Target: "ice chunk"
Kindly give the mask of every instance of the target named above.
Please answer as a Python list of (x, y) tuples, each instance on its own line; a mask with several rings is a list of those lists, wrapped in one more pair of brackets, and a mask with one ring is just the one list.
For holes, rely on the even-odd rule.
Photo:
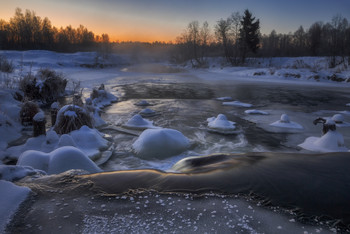
[(232, 97), (218, 97), (220, 98), (216, 98), (216, 100), (221, 101), (232, 101)]
[(138, 157), (145, 158), (145, 159), (150, 158), (164, 158), (180, 154), (188, 148), (190, 144), (188, 139), (180, 132), (176, 130), (172, 129), (147, 129), (142, 133), (132, 146)]
[(241, 101), (234, 101), (230, 102), (223, 102), (222, 106), (223, 105), (231, 106), (244, 107), (252, 107), (252, 104), (240, 102)]
[(122, 125), (125, 127), (136, 129), (157, 128), (154, 126), (153, 125), (153, 121), (151, 121), (141, 118), (143, 117), (139, 114), (136, 114), (128, 120), (126, 124)]
[(301, 129), (303, 129), (303, 127), (299, 124), (295, 122), (291, 121), (290, 120), (289, 116), (286, 114), (282, 114), (280, 120), (277, 121), (270, 124), (271, 126), (283, 128)]

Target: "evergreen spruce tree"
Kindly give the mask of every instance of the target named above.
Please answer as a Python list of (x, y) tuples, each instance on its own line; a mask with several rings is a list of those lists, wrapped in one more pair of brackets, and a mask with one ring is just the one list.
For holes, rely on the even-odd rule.
[(241, 22), (240, 37), (239, 39), (241, 56), (242, 60), (242, 63), (245, 63), (245, 60), (248, 52), (252, 51), (250, 52), (256, 53), (259, 48), (259, 44), (260, 42), (259, 38), (260, 30), (259, 32), (260, 24), (259, 19), (255, 20), (255, 17), (252, 17), (252, 13), (248, 10), (245, 10), (244, 15)]

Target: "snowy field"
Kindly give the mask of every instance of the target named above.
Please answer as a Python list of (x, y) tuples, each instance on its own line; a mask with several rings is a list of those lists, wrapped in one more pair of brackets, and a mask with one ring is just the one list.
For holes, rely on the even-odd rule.
[[(231, 67), (222, 65), (222, 59), (209, 59), (209, 68), (197, 69), (165, 63), (138, 63), (125, 56), (112, 55), (109, 59), (97, 58), (105, 68), (86, 68), (96, 63), (97, 53), (64, 54), (47, 51), (0, 51), (1, 55), (12, 61), (16, 71), (11, 74), (0, 73), (1, 88), (0, 93), (0, 188), (2, 196), (0, 212), (0, 232), (64, 233), (71, 231), (85, 233), (95, 233), (103, 229), (105, 233), (118, 232), (180, 232), (313, 233), (326, 233), (346, 230), (350, 215), (345, 225), (337, 225), (339, 217), (324, 220), (320, 214), (307, 219), (291, 208), (281, 208), (269, 200), (238, 194), (221, 195), (215, 194), (196, 196), (191, 193), (177, 194), (149, 193), (101, 196), (78, 186), (82, 193), (66, 192), (64, 183), (55, 181), (57, 187), (40, 186), (46, 180), (55, 180), (57, 174), (72, 169), (81, 169), (91, 173), (107, 171), (142, 169), (152, 169), (179, 173), (173, 165), (184, 158), (220, 153), (236, 153), (267, 152), (301, 154), (316, 154), (334, 152), (348, 152), (350, 148), (350, 81), (350, 69), (340, 66), (333, 69), (327, 68), (327, 58), (287, 58), (255, 59), (248, 67)], [(51, 128), (51, 121), (47, 121), (47, 136), (32, 137), (30, 129), (22, 127), (19, 120), (21, 103), (13, 98), (16, 88), (16, 80), (28, 72), (35, 73), (42, 68), (49, 68), (61, 73), (68, 79), (67, 93), (73, 89), (73, 82), (80, 81), (84, 99), (89, 97), (93, 89), (104, 83), (108, 94), (104, 100), (96, 100), (91, 104), (103, 111), (101, 117), (95, 113), (95, 128), (84, 127), (68, 134), (57, 134)], [(336, 130), (322, 135), (322, 124), (314, 125), (313, 121), (319, 116), (336, 126)], [(68, 99), (62, 99), (59, 106), (65, 106)], [(41, 107), (49, 120), (47, 107)], [(325, 170), (324, 178), (334, 172)], [(345, 174), (338, 174), (343, 180), (349, 177)], [(31, 176), (24, 181), (18, 181), (25, 176)], [(72, 175), (83, 173), (71, 171)], [(343, 195), (349, 192), (347, 187)], [(48, 224), (54, 221), (54, 227)]]

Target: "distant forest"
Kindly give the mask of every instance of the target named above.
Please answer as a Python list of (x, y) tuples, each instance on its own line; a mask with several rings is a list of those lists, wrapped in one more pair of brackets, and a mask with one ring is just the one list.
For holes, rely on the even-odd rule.
[(170, 57), (172, 61), (181, 63), (187, 61), (191, 61), (194, 67), (206, 66), (206, 58), (222, 56), (233, 65), (244, 63), (247, 57), (286, 57), (309, 56), (328, 56), (332, 58), (329, 66), (335, 66), (339, 63), (350, 62), (350, 25), (348, 20), (340, 15), (334, 16), (330, 22), (316, 22), (306, 29), (301, 25), (294, 33), (282, 34), (278, 33), (274, 30), (268, 35), (260, 34), (260, 20), (255, 18), (248, 9), (242, 13), (235, 12), (225, 19), (219, 19), (212, 28), (207, 22), (201, 24), (197, 21), (190, 22), (184, 32), (176, 38), (176, 42), (172, 43), (156, 42), (152, 43), (132, 42), (110, 42), (108, 34), (96, 35), (81, 24), (77, 29), (71, 26), (55, 28), (47, 17), (43, 19), (36, 15), (34, 11), (27, 10), (23, 11), (17, 7), (14, 15), (8, 22), (0, 18), (0, 50), (28, 50), (33, 49), (50, 50), (61, 52), (92, 51), (99, 51), (104, 53), (117, 52), (134, 54), (137, 58), (141, 54), (153, 55), (159, 59), (166, 57)]
[(70, 26), (58, 28), (52, 26), (51, 21), (46, 17), (43, 19), (37, 15), (34, 11), (27, 10), (23, 13), (21, 9), (17, 8), (13, 17), (7, 22), (0, 18), (0, 49), (7, 50), (50, 50), (62, 52), (87, 51), (102, 49), (108, 49), (109, 42), (109, 34), (96, 35), (81, 24), (77, 29)]

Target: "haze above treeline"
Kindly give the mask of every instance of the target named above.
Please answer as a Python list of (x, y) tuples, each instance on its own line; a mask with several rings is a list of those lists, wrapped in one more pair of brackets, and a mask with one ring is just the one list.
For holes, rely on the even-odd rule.
[[(97, 35), (82, 25), (77, 28), (70, 26), (58, 28), (51, 23), (50, 18), (37, 16), (34, 11), (17, 8), (12, 18), (8, 22), (0, 18), (0, 50), (49, 50), (61, 52), (94, 51), (101, 49), (124, 53), (130, 52), (135, 53), (139, 52), (161, 54), (166, 54), (176, 60), (181, 61), (192, 59), (194, 51), (200, 57), (226, 56), (227, 48), (234, 54), (235, 47), (239, 47), (239, 36), (242, 25), (243, 12), (235, 12), (230, 16), (224, 16), (214, 25), (209, 25), (205, 22), (194, 21), (189, 23), (182, 33), (172, 42), (162, 42), (156, 41), (152, 43), (146, 42), (119, 41), (111, 42), (108, 34)], [(259, 40), (258, 49), (254, 54), (251, 50), (247, 56), (262, 57), (289, 56), (335, 56), (350, 57), (350, 25), (348, 19), (336, 14), (329, 22), (316, 22), (306, 29), (301, 25), (294, 33), (280, 34), (274, 30), (269, 34), (261, 35), (259, 30)], [(226, 24), (227, 28), (225, 43), (219, 32), (220, 28)], [(197, 35), (193, 35), (193, 30), (198, 30)], [(254, 16), (254, 11), (251, 19), (258, 21)]]

